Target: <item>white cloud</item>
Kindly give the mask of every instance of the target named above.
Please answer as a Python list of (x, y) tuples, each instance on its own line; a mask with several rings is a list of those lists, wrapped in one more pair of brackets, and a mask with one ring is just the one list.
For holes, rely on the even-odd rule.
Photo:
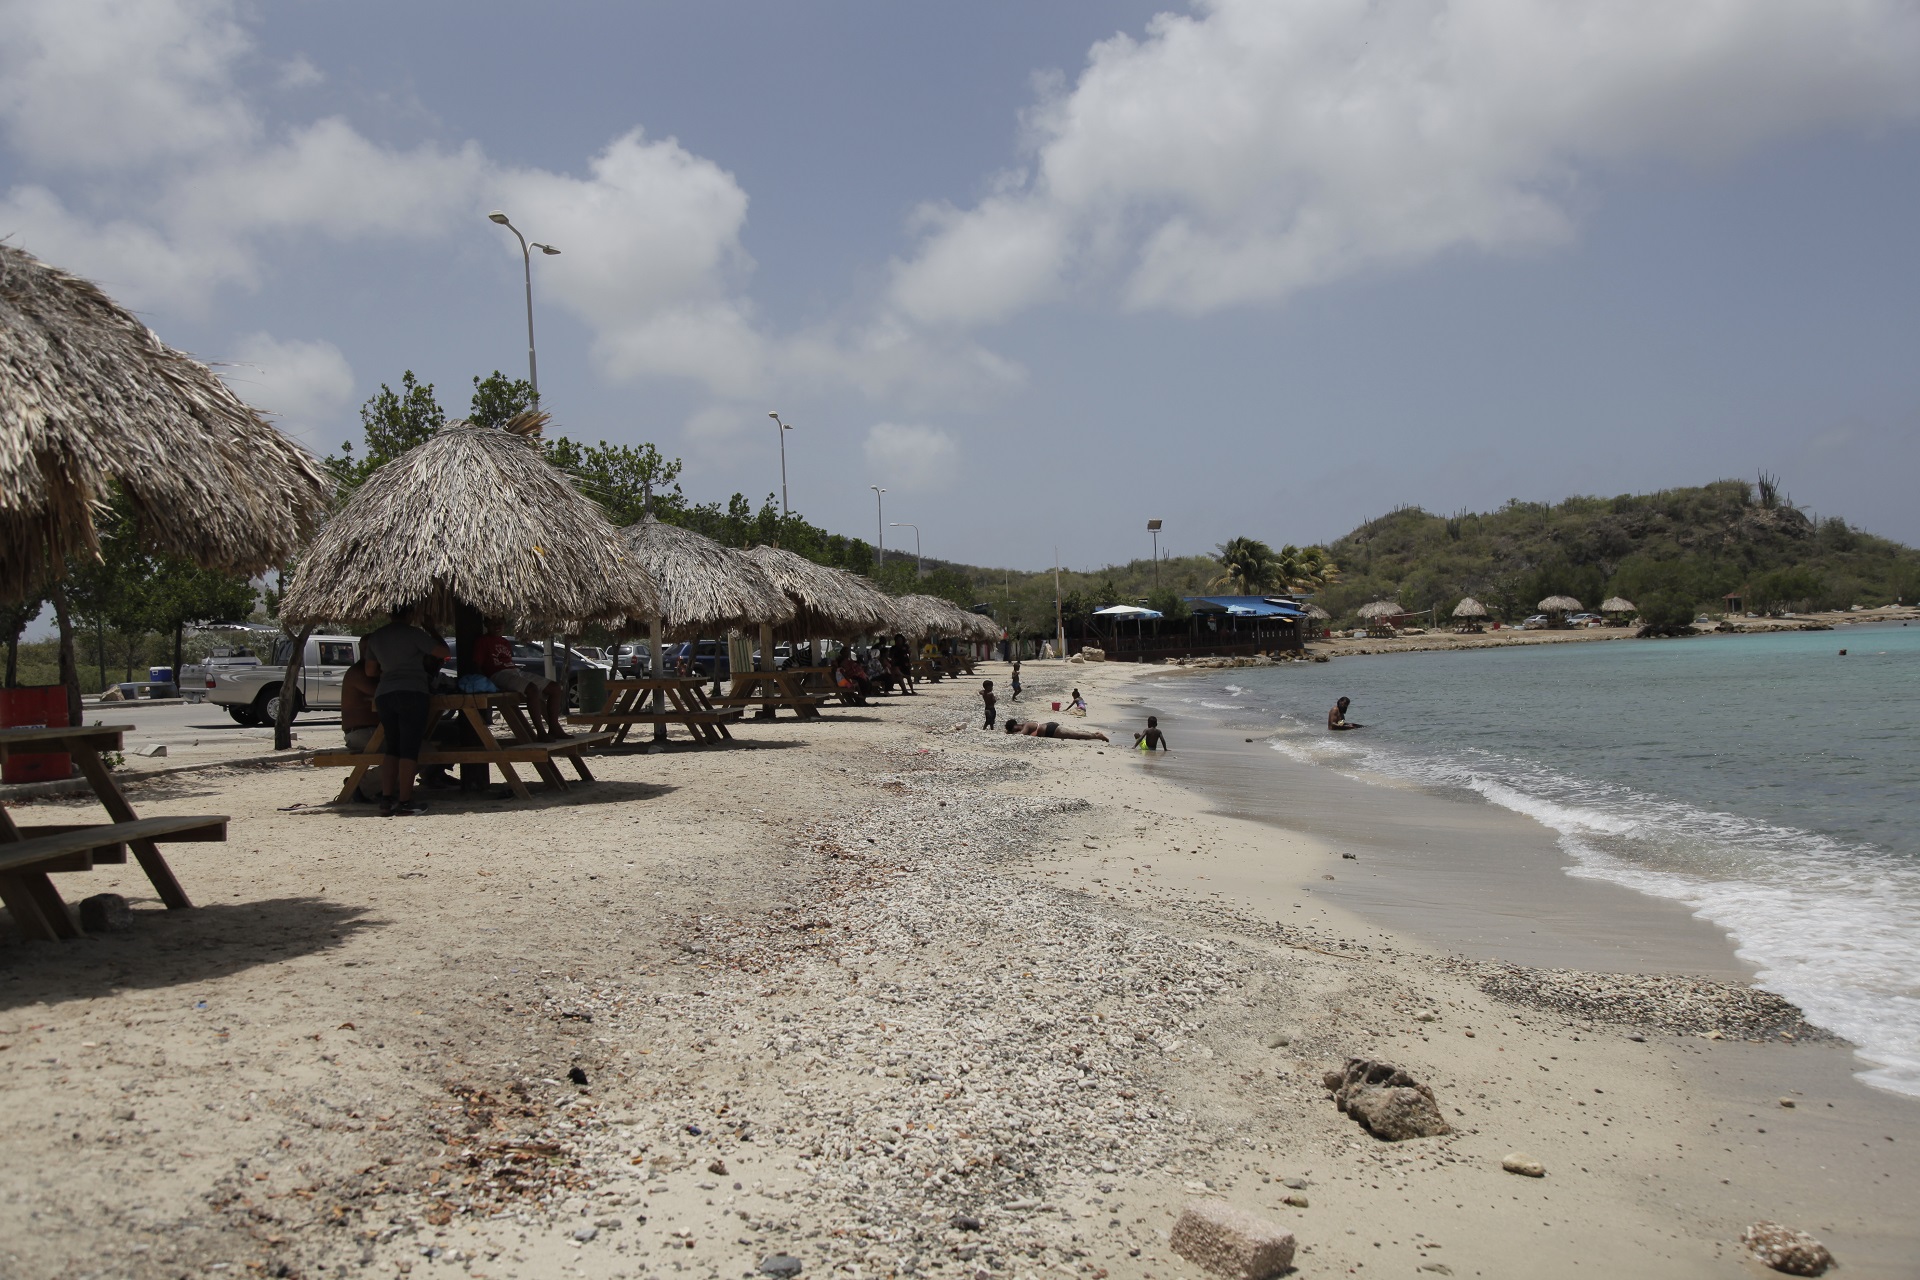
[[(478, 218), (492, 207), (505, 207), (525, 233), (563, 249), (535, 265), (535, 289), (592, 328), (594, 361), (609, 379), (683, 378), (730, 400), (763, 397), (772, 389), (845, 389), (954, 403), (1020, 380), (1020, 369), (961, 339), (928, 340), (891, 320), (777, 336), (759, 322), (746, 289), (754, 265), (743, 244), (749, 197), (730, 173), (670, 138), (652, 139), (636, 128), (614, 139), (577, 174), (502, 165), (477, 145), (397, 147), (374, 141), (340, 117), (272, 126), (236, 85), (235, 68), (255, 55), (227, 0), (0, 0), (0, 29), (16, 27), (0, 50), (0, 128), (33, 175), (0, 195), (0, 237), (101, 282), (131, 307), (206, 314), (226, 289), (260, 289), (271, 276), (271, 255), (291, 239), (442, 241), (488, 233)], [(280, 86), (313, 84), (319, 70), (300, 57), (280, 67)], [(501, 254), (519, 254), (511, 235), (495, 230)]]
[(280, 426), (291, 434), (302, 435), (310, 428), (325, 423), (351, 403), (356, 383), (349, 362), (335, 345), (323, 340), (279, 340), (263, 331), (237, 338), (230, 358), (217, 367), (221, 377), (243, 400), (277, 419)]
[(885, 487), (905, 491), (943, 487), (952, 477), (958, 457), (957, 444), (946, 431), (931, 426), (882, 422), (870, 428), (865, 443), (865, 454), (871, 475)]
[(1339, 276), (1464, 248), (1491, 251), (1552, 244), (1572, 234), (1563, 196), (1592, 168), (1651, 159), (1720, 160), (1769, 141), (1822, 128), (1911, 117), (1920, 106), (1920, 9), (1898, 0), (1407, 0), (1196, 0), (1192, 15), (1161, 14), (1139, 41), (1121, 35), (1096, 45), (1073, 88), (1045, 94), (1026, 119), (1031, 169), (1004, 175), (974, 208), (930, 207), (919, 215), (928, 232), (910, 259), (895, 264), (893, 302), (920, 323), (974, 325), (996, 321), (1075, 289), (1116, 281), (1127, 306), (1192, 313), (1273, 300)]

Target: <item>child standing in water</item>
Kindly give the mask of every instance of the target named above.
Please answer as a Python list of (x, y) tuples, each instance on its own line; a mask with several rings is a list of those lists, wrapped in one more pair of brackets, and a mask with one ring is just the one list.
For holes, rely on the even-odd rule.
[(996, 716), (996, 698), (993, 681), (989, 679), (984, 681), (980, 695), (983, 700), (985, 717), (983, 728), (989, 730), (994, 729)]

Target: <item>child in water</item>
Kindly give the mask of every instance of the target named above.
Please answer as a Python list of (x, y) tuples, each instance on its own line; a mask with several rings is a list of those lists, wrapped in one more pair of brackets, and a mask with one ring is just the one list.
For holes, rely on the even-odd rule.
[(1149, 716), (1146, 730), (1134, 734), (1134, 746), (1140, 751), (1150, 753), (1155, 750), (1171, 751), (1164, 735), (1157, 725), (1157, 717)]

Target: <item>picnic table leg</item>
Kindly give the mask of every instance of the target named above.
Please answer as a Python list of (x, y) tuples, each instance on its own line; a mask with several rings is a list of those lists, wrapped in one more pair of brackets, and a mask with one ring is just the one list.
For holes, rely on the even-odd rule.
[(580, 751), (568, 752), (565, 757), (569, 762), (578, 775), (581, 781), (591, 782), (596, 780), (590, 769), (584, 760)]
[[(5, 905), (24, 937), (35, 940), (51, 940), (81, 936), (46, 872), (25, 871), (9, 875), (0, 875), (0, 905)], [(0, 807), (0, 844), (15, 842), (21, 838), (9, 815)]]
[[(87, 778), (110, 817), (116, 822), (137, 822), (137, 816), (99, 757), (97, 750), (77, 744), (71, 748), (71, 755)], [(167, 907), (171, 909), (191, 908), (192, 904), (153, 840), (132, 840), (127, 843), (143, 870)]]
[[(531, 742), (533, 738), (531, 727), (518, 705), (508, 702), (498, 708), (515, 736)], [(476, 709), (468, 706), (464, 712), (484, 748), (489, 751), (504, 754), (504, 750)], [(512, 762), (501, 759), (493, 762), (500, 770), (505, 780), (515, 795), (522, 799), (531, 800), (530, 792), (520, 777)]]

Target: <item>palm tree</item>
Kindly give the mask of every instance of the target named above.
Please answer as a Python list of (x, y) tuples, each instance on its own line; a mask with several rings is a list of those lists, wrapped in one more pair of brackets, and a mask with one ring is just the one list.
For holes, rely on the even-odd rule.
[(1239, 594), (1256, 595), (1264, 593), (1275, 579), (1278, 565), (1273, 549), (1260, 540), (1246, 537), (1236, 537), (1218, 547), (1218, 560), (1224, 572), (1209, 584), (1215, 588), (1226, 587)]
[(1301, 548), (1289, 543), (1278, 552), (1275, 564), (1275, 578), (1289, 590), (1309, 590), (1336, 582), (1339, 575), (1338, 567), (1326, 554), (1325, 549), (1319, 546)]

